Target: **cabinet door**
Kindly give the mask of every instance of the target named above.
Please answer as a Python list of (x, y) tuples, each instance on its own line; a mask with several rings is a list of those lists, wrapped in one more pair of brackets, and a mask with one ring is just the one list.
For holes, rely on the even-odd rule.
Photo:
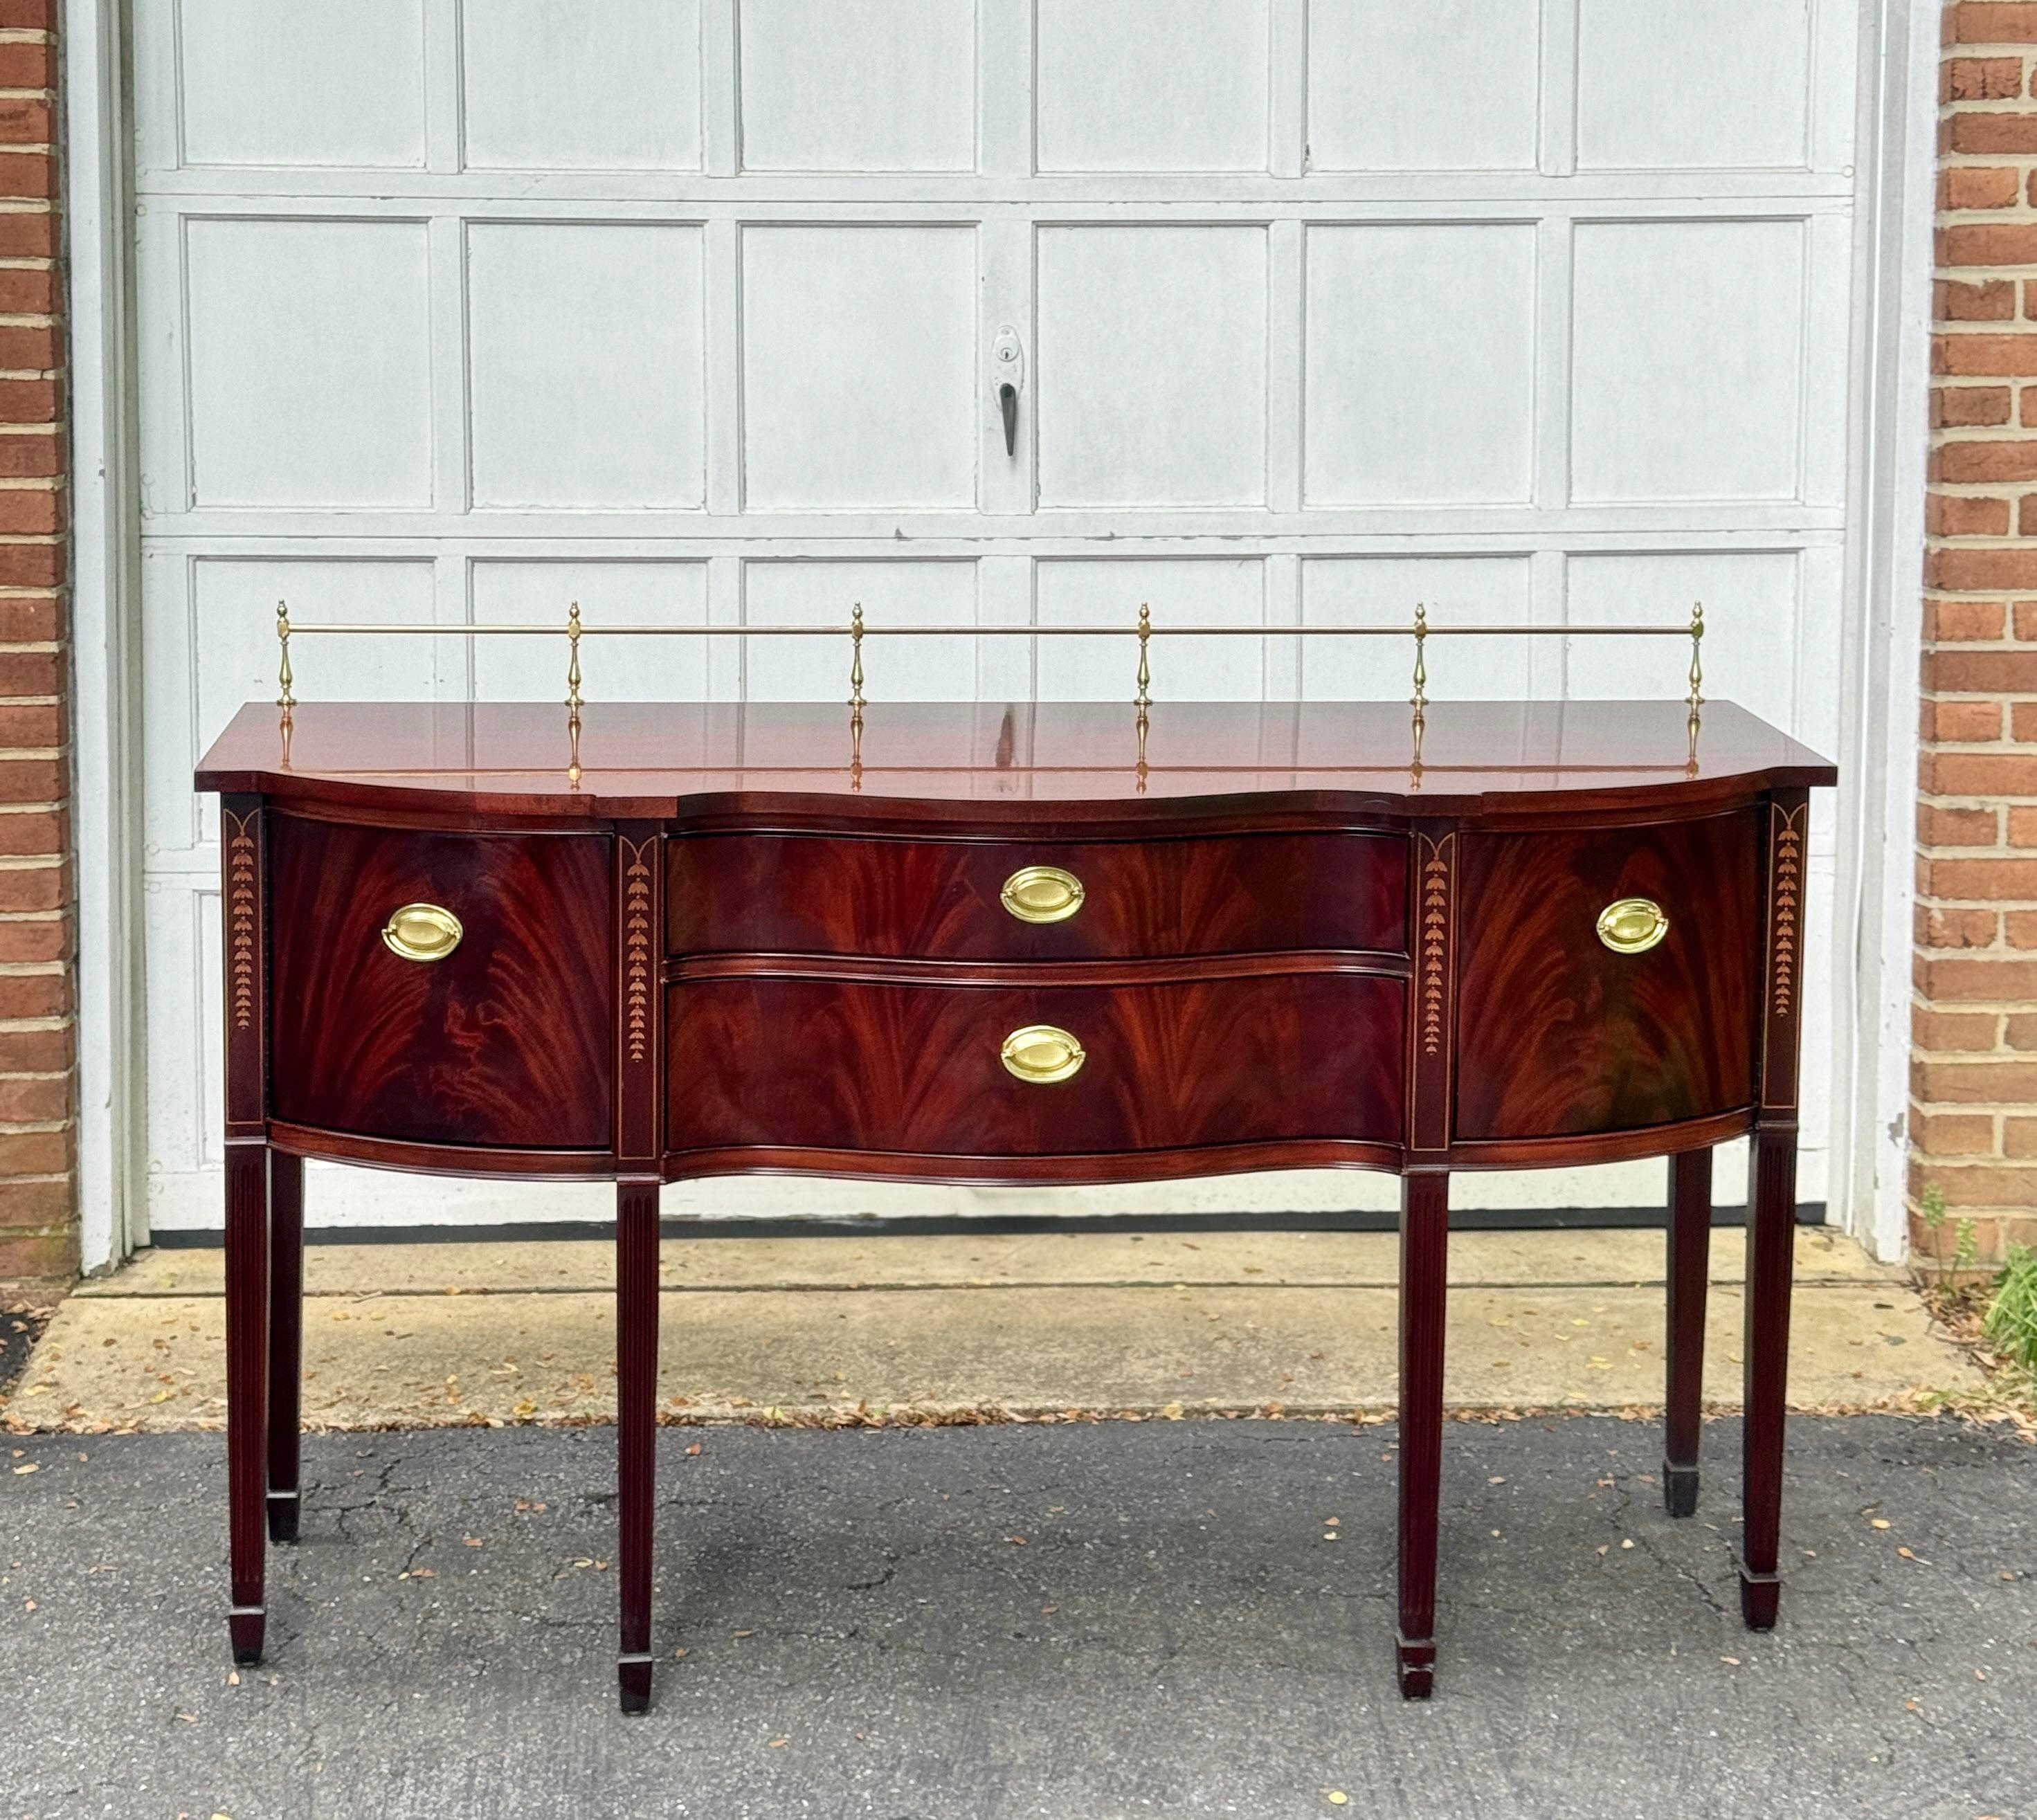
[[(607, 836), (405, 832), (273, 815), (270, 825), (272, 981), (270, 1097), (273, 1116), (286, 1122), (373, 1137), (446, 1144), (604, 1150), (610, 1147), (614, 980), (611, 847)], [(436, 958), (406, 956), (384, 936), (395, 912), (418, 904), (448, 912), (459, 931), (449, 951)], [(450, 932), (425, 919), (404, 946), (427, 953)]]
[[(1760, 814), (1749, 809), (1702, 820), (1638, 829), (1464, 836), (1461, 864), (1457, 1136), (1464, 1140), (1518, 1138), (1629, 1130), (1705, 1116), (1749, 1105), (1753, 1099), (1762, 928)], [(1645, 901), (1667, 922), (1657, 935), (1642, 910), (1602, 937), (1600, 918), (1623, 901)]]

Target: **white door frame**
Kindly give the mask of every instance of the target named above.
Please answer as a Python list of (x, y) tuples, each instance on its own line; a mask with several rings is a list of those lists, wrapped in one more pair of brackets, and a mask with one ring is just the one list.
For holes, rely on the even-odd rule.
[(65, 0), (59, 23), (62, 157), (70, 406), (72, 822), (77, 887), (77, 1191), (83, 1267), (89, 1272), (108, 1269), (148, 1237), (141, 1066), (142, 1031), (139, 804), (138, 483), (132, 456), (136, 424), (126, 17), (123, 0)]
[(1863, 7), (1855, 177), (1856, 217), (1846, 596), (1863, 609), (1846, 620), (1838, 912), (1833, 961), (1835, 1099), (1829, 1203), (1833, 1216), (1885, 1262), (1905, 1255), (1918, 749), (1930, 313), (1941, 13), (1941, 0), (1871, 0)]
[[(1899, 1256), (1905, 1242), (1913, 874), (1930, 269), (1940, 18), (1939, 0), (1861, 0), (1846, 597), (1866, 610), (1848, 617), (1836, 951), (1833, 956), (1836, 1093), (1831, 1200), (1833, 1214), (1884, 1258)], [(103, 1271), (147, 1240), (140, 889), (139, 512), (136, 468), (128, 18), (126, 0), (63, 0), (61, 37), (72, 447), (73, 824), (77, 862), (78, 1193), (85, 1267)]]

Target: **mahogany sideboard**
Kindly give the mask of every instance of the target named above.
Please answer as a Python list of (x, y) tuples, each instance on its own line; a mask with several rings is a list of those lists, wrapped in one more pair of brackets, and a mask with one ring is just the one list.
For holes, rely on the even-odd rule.
[(999, 1183), (1122, 1183), (1275, 1167), (1353, 1165), (1401, 1176), (1399, 1663), (1403, 1693), (1427, 1696), (1434, 1671), (1448, 1178), (1455, 1171), (1670, 1158), (1665, 1497), (1672, 1516), (1695, 1508), (1711, 1147), (1751, 1135), (1741, 1599), (1749, 1626), (1774, 1623), (1793, 1218), (1807, 792), (1836, 781), (1831, 765), (1740, 708), (1714, 703), (1694, 742), (1684, 703), (1438, 703), (1412, 751), (1406, 709), (1371, 704), (1161, 705), (1136, 732), (1126, 711), (1091, 704), (871, 706), (852, 740), (839, 708), (620, 704), (588, 708), (571, 750), (563, 713), (539, 706), (334, 704), (243, 709), (198, 767), (197, 787), (219, 794), (224, 900), (231, 1639), (237, 1661), (262, 1655), (266, 1541), (297, 1534), (303, 1158), (452, 1174), (612, 1180), (617, 1187), (622, 1704), (648, 1702), (659, 1183), (746, 1170)]

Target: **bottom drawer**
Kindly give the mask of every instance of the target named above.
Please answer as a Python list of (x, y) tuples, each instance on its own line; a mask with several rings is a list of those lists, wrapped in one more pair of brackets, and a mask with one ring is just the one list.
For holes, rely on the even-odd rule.
[[(774, 976), (696, 980), (670, 988), (668, 1144), (673, 1150), (760, 1146), (991, 1157), (1101, 1154), (1320, 1138), (1397, 1143), (1401, 1130), (1404, 981), (1388, 976), (1315, 972), (1152, 984), (1034, 987), (905, 984)], [(1069, 1035), (1080, 1048), (1080, 1064), (1063, 1078), (1044, 1078), (1072, 1058), (1048, 1034), (1005, 1053), (1012, 1035), (1043, 1025)]]

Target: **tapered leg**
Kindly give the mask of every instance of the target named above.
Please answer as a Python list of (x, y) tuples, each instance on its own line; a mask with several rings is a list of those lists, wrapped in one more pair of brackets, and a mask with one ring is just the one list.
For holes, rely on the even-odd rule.
[(1695, 1512), (1699, 1498), (1700, 1422), (1711, 1208), (1712, 1154), (1708, 1149), (1679, 1154), (1670, 1158), (1666, 1279), (1665, 1448), (1662, 1477), (1665, 1505), (1671, 1517), (1687, 1517)]
[(1432, 1692), (1435, 1656), (1434, 1633), (1438, 1535), (1448, 1212), (1448, 1176), (1427, 1172), (1404, 1177), (1400, 1231), (1399, 1431), (1400, 1434), (1398, 1670), (1401, 1692), (1406, 1698), (1427, 1698)]
[(622, 1710), (639, 1713), (648, 1709), (652, 1678), (650, 1647), (658, 1329), (658, 1184), (638, 1181), (618, 1184), (618, 1505), (621, 1627), (618, 1675)]
[(1793, 1239), (1797, 1132), (1793, 1123), (1762, 1126), (1754, 1133), (1751, 1154), (1744, 1342), (1744, 1532), (1740, 1577), (1743, 1617), (1750, 1629), (1772, 1628), (1778, 1613), (1780, 1517)]
[(228, 1351), (228, 1435), (231, 1585), (230, 1633), (235, 1660), (244, 1666), (259, 1662), (263, 1648), (266, 1533), (268, 1273), (268, 1148), (259, 1139), (229, 1139), (226, 1149), (225, 1189), (226, 1310)]
[(300, 1499), (299, 1448), (303, 1281), (302, 1158), (272, 1150), (269, 1163), (269, 1303), (266, 1508), (269, 1538), (274, 1542), (294, 1541), (299, 1532)]

